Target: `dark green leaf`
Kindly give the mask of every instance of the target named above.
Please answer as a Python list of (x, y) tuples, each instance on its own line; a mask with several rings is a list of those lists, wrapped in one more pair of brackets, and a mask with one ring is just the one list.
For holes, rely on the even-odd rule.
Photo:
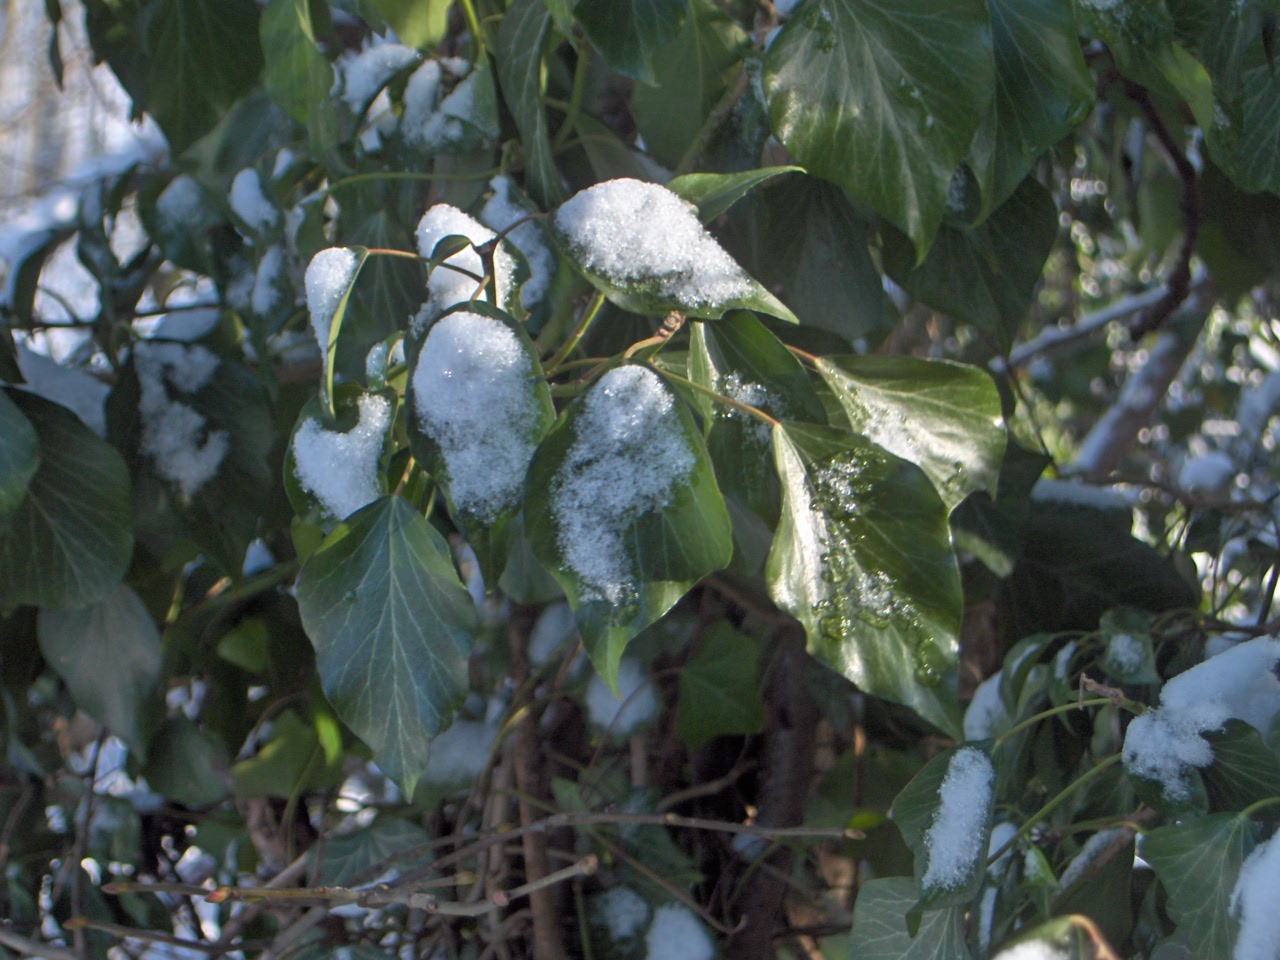
[(86, 606), (107, 597), (120, 581), (132, 556), (133, 540), (129, 477), (124, 463), (116, 451), (97, 437), (67, 408), (10, 388), (6, 395), (36, 430), (40, 444), (40, 464), (31, 479), (26, 498), (11, 512), (7, 523), (0, 532), (0, 608), (26, 603), (47, 607)]
[(1280, 193), (1280, 74), (1272, 49), (1268, 49), (1268, 35), (1274, 40), (1276, 24), (1274, 12), (1266, 13), (1257, 4), (1216, 5), (1213, 17), (1218, 21), (1205, 33), (1203, 46), (1205, 62), (1214, 77), (1214, 112), (1211, 124), (1199, 116), (1212, 156), (1242, 191)]
[(688, 0), (579, 0), (573, 13), (591, 41), (615, 70), (646, 83), (655, 83), (654, 64), (655, 51), (678, 35), (687, 12)]
[(225, 748), (209, 733), (202, 730), (184, 716), (179, 715), (166, 721), (151, 741), (144, 775), (151, 788), (172, 801), (197, 809), (212, 806), (228, 794), (229, 760)]
[(1238, 810), (1276, 795), (1280, 777), (1280, 755), (1263, 740), (1263, 733), (1243, 721), (1229, 720), (1223, 730), (1204, 734), (1213, 749), (1213, 764), (1200, 771), (1212, 810)]
[(995, 494), (1006, 439), (999, 393), (990, 377), (977, 367), (942, 361), (886, 356), (845, 356), (819, 359), (817, 367), (846, 414), (851, 428), (890, 452), (920, 467), (930, 479), (949, 511), (971, 493), (980, 490)]
[(1143, 835), (1142, 856), (1152, 867), (1168, 894), (1168, 912), (1185, 937), (1194, 956), (1229, 958), (1239, 922), (1230, 909), (1230, 900), (1242, 863), (1258, 843), (1259, 829), (1253, 821), (1224, 812), (1157, 828)]
[[(359, 284), (355, 283), (343, 314), (341, 335), (335, 347), (334, 368), (344, 380), (365, 380), (368, 351), (376, 344), (402, 331), (405, 318), (414, 315), (421, 307), (426, 293), (426, 271), (420, 262), (402, 257), (374, 256), (366, 259), (359, 271)], [(358, 223), (346, 239), (358, 247), (405, 250), (413, 247), (413, 236), (389, 210), (379, 208)]]
[(525, 189), (547, 210), (556, 206), (564, 200), (564, 187), (551, 150), (547, 121), (542, 102), (542, 60), (551, 22), (551, 14), (543, 0), (515, 0), (502, 19), (499, 29), (495, 60), (495, 68), (504, 99), (520, 133), (526, 167)]
[(909, 878), (891, 877), (870, 880), (861, 886), (855, 905), (849, 960), (971, 960), (965, 937), (965, 909), (959, 906), (924, 912), (914, 936), (908, 929), (907, 916), (914, 908), (918, 898), (914, 883)]
[(566, 410), (539, 448), (530, 467), (524, 525), (537, 557), (562, 586), (574, 611), (587, 652), (609, 686), (615, 685), (618, 662), (627, 643), (642, 629), (659, 618), (701, 577), (728, 564), (732, 550), (730, 522), (704, 444), (689, 411), (652, 372), (635, 366), (613, 370)]
[(910, 237), (919, 260), (923, 260), (944, 213), (953, 172), (967, 153), (991, 101), (995, 79), (988, 14), (984, 0), (813, 0), (785, 25), (766, 54), (764, 84), (775, 134), (810, 172), (831, 180), (874, 208)]
[[(403, 872), (429, 858), (429, 835), (419, 826), (401, 818), (383, 817), (367, 828), (332, 838), (325, 845), (320, 862), (320, 882), (329, 885), (358, 886), (373, 883), (384, 870), (393, 869)], [(419, 854), (415, 857), (410, 855), (415, 851)]]
[(1057, 210), (1047, 189), (1029, 177), (998, 210), (978, 227), (967, 227), (957, 223), (944, 223), (924, 262), (915, 267), (915, 250), (904, 236), (890, 231), (885, 235), (884, 258), (885, 270), (915, 298), (993, 335), (1001, 348), (1007, 350), (1015, 340), (1058, 230)]
[(69, 224), (32, 234), (23, 244), (19, 252), (8, 265), (5, 310), (20, 320), (28, 322), (34, 320), (34, 301), (41, 272), (45, 262), (61, 244), (74, 234), (74, 228)]
[(0, 392), (0, 529), (4, 524), (5, 518), (26, 496), (29, 484), (40, 463), (39, 439), (33, 426), (5, 393)]
[(324, 155), (338, 140), (337, 118), (330, 92), (334, 82), (333, 69), (316, 44), (308, 3), (297, 0), (268, 0), (261, 14), (260, 30), (262, 48), (270, 52), (264, 71), (264, 85), (273, 100), (294, 120), (306, 129), (317, 154)]
[(72, 609), (42, 609), (39, 616), (39, 646), (46, 661), (66, 684), (76, 705), (120, 737), (136, 755), (145, 756), (145, 731), (149, 702), (161, 673), (161, 637), (148, 611), (133, 589), (121, 583), (99, 603)]
[(392, 495), (367, 506), (333, 532), (303, 566), (296, 590), (303, 624), (317, 651), (317, 665), (325, 693), (348, 726), (373, 748), (378, 763), (411, 794), (426, 764), (431, 739), (448, 725), (467, 688), (467, 664), (475, 622), (474, 607), (453, 566), (447, 544), (436, 530), (403, 499)]
[(1113, 679), (1130, 684), (1157, 684), (1161, 681), (1156, 669), (1151, 633), (1154, 617), (1148, 612), (1126, 608), (1107, 611), (1101, 619), (1100, 629), (1107, 646), (1102, 661), (1102, 669)]
[(901, 703), (951, 735), (960, 735), (960, 716), (954, 688), (958, 636), (963, 602), (957, 563), (950, 544), (945, 508), (925, 473), (854, 433), (810, 425), (784, 424), (773, 429), (775, 460), (783, 491), (782, 514), (766, 569), (772, 599), (805, 625), (810, 650), (868, 693)]
[(264, 741), (253, 756), (236, 763), (231, 770), (236, 796), (240, 798), (262, 796), (289, 798), (310, 790), (324, 789), (342, 782), (343, 774), (340, 755), (328, 763), (315, 728), (303, 722), (295, 711), (287, 710), (273, 717), (270, 735)]
[(791, 172), (804, 173), (803, 168), (795, 166), (777, 166), (736, 173), (725, 174), (713, 173), (693, 173), (674, 178), (665, 185), (684, 200), (697, 205), (699, 218), (704, 224), (708, 224), (727, 211), (737, 202), (757, 187), (780, 175)]
[(974, 141), (970, 162), (982, 188), (984, 213), (998, 208), (1013, 193), (1039, 155), (1054, 145), (1082, 121), (1094, 104), (1095, 84), (1082, 56), (1072, 6), (1055, 0), (988, 0), (996, 71), (995, 100)]
[(677, 733), (692, 751), (718, 735), (759, 733), (763, 724), (763, 713), (757, 673), (758, 643), (736, 630), (726, 622), (717, 622), (702, 636), (695, 654), (680, 670), (680, 703), (676, 721)]

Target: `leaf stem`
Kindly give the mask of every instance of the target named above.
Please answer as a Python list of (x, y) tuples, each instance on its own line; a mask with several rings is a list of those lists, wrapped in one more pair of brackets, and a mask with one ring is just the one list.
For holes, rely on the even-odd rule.
[(1023, 730), (1045, 719), (1074, 710), (1094, 706), (1100, 706), (1112, 703), (1110, 698), (1101, 697), (1080, 701), (1075, 701), (1042, 711), (1015, 725), (996, 738), (994, 745), (998, 747)]
[(729, 397), (669, 370), (663, 369), (660, 375), (680, 382), (695, 391), (709, 397), (719, 403), (737, 410), (762, 421), (771, 428), (779, 425), (780, 421), (771, 416), (758, 408)]
[(1280, 805), (1280, 796), (1274, 796), (1257, 801), (1240, 811), (1238, 817), (1242, 819), (1247, 819), (1252, 817), (1256, 812), (1269, 806)]
[(603, 293), (597, 291), (578, 323), (570, 335), (548, 360), (544, 365), (544, 373), (549, 376), (554, 373), (579, 344), (602, 307), (605, 299)]
[(575, 40), (574, 49), (577, 54), (570, 98), (565, 117), (551, 145), (553, 151), (558, 150), (575, 130), (583, 99), (590, 61), (590, 45)]
[(472, 0), (460, 0), (460, 4), (470, 33), (476, 45), (476, 55), (477, 59), (484, 54), (485, 43), (481, 25)]

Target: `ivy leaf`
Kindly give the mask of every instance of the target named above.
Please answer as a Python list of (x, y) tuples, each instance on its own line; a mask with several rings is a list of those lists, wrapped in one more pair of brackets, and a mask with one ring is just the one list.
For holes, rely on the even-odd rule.
[(544, 0), (515, 0), (502, 18), (495, 53), (495, 67), (504, 98), (521, 136), (526, 166), (526, 190), (546, 209), (552, 209), (564, 200), (564, 188), (551, 151), (549, 131), (542, 101), (542, 67), (543, 53), (553, 18)]
[(692, 751), (718, 735), (759, 733), (764, 722), (757, 672), (759, 644), (722, 621), (712, 625), (702, 637), (694, 654), (680, 670), (680, 703), (676, 719), (677, 733)]
[(1085, 118), (1094, 103), (1095, 84), (1082, 55), (1072, 6), (1051, 0), (988, 0), (997, 83), (992, 105), (974, 140), (970, 163), (982, 188), (983, 216), (1002, 205), (1028, 173), (1037, 157), (1064, 137)]
[(893, 454), (919, 466), (929, 478), (949, 511), (973, 492), (982, 490), (995, 495), (1006, 438), (999, 393), (989, 375), (976, 367), (945, 361), (895, 356), (844, 356), (818, 359), (817, 368), (848, 418), (851, 428)]
[(988, 15), (984, 0), (818, 0), (807, 4), (783, 28), (767, 51), (763, 81), (774, 132), (805, 168), (849, 190), (906, 233), (914, 244), (917, 262), (923, 260), (944, 213), (952, 175), (967, 152), (991, 102), (995, 80)]
[(1244, 721), (1230, 719), (1221, 731), (1209, 732), (1204, 735), (1213, 748), (1213, 763), (1200, 772), (1212, 810), (1238, 810), (1276, 795), (1276, 784), (1280, 782), (1280, 754), (1263, 740), (1262, 733)]
[(729, 564), (732, 552), (732, 529), (705, 446), (689, 411), (652, 372), (640, 366), (617, 367), (566, 410), (539, 448), (529, 469), (524, 525), (538, 560), (559, 582), (573, 608), (586, 649), (601, 676), (614, 688), (619, 660), (628, 641), (660, 617), (702, 577)]
[(273, 796), (287, 799), (304, 791), (317, 790), (335, 786), (343, 780), (341, 757), (327, 758), (315, 725), (304, 722), (294, 710), (286, 710), (273, 717), (270, 735), (258, 748), (254, 755), (236, 763), (231, 771), (237, 797)]
[(210, 732), (203, 730), (183, 714), (167, 719), (152, 739), (143, 773), (151, 788), (171, 800), (196, 809), (213, 806), (228, 794), (229, 760), (225, 747)]
[(394, 31), (402, 43), (417, 48), (433, 48), (441, 42), (446, 34), (448, 18), (453, 5), (453, 0), (371, 0), (372, 6)]
[[(336, 111), (330, 92), (334, 82), (333, 68), (318, 48), (312, 18), (312, 5), (305, 0), (268, 0), (261, 13), (260, 30), (262, 49), (272, 51), (265, 65), (263, 81), (266, 90), (276, 104), (296, 122), (303, 125), (316, 152), (323, 157), (339, 140)], [(327, 11), (327, 5), (315, 4), (315, 8)]]
[(682, 175), (667, 182), (667, 188), (685, 200), (697, 206), (699, 219), (705, 224), (712, 222), (757, 187), (780, 175), (791, 172), (804, 173), (804, 168), (796, 166), (774, 166), (751, 170), (740, 173), (694, 173)]
[(977, 228), (957, 223), (945, 222), (923, 263), (915, 266), (915, 251), (906, 238), (890, 230), (884, 238), (884, 269), (916, 299), (993, 335), (1004, 350), (1009, 349), (1017, 336), (1058, 231), (1057, 209), (1047, 189), (1029, 177), (1000, 208)]
[(26, 496), (29, 484), (40, 463), (39, 439), (33, 426), (4, 392), (0, 392), (0, 529), (4, 526), (5, 518)]
[(616, 0), (578, 0), (574, 15), (594, 45), (613, 69), (637, 80), (650, 84), (655, 82), (653, 63), (656, 51), (678, 35), (687, 13), (688, 0), (630, 0), (621, 3)]
[(1203, 125), (1211, 154), (1240, 189), (1249, 192), (1280, 191), (1280, 77), (1273, 52), (1277, 10), (1264, 11), (1259, 3), (1215, 7), (1213, 15), (1218, 22), (1205, 31), (1202, 47), (1205, 63), (1212, 75), (1214, 100), (1217, 109), (1212, 123)]
[(950, 735), (959, 737), (961, 726), (954, 685), (963, 598), (957, 563), (951, 548), (946, 509), (924, 472), (858, 435), (826, 427), (786, 423), (773, 428), (775, 462), (783, 488), (782, 514), (765, 570), (772, 599), (804, 624), (810, 651), (868, 693), (906, 705)]
[(402, 498), (391, 495), (365, 507), (327, 537), (298, 573), (297, 594), (302, 623), (316, 650), (318, 670), (325, 693), (345, 723), (372, 748), (379, 764), (411, 795), (427, 761), (431, 739), (448, 725), (467, 690), (467, 665), (475, 623), (474, 607), (452, 564), (448, 547), (439, 533)]
[(1157, 684), (1161, 681), (1156, 667), (1151, 635), (1154, 618), (1149, 612), (1128, 608), (1118, 608), (1103, 615), (1100, 622), (1100, 631), (1107, 645), (1102, 661), (1102, 669), (1111, 677), (1121, 682), (1131, 684)]
[(0, 609), (26, 603), (46, 607), (73, 607), (90, 605), (108, 596), (121, 580), (133, 553), (133, 537), (129, 474), (119, 454), (85, 427), (75, 415), (61, 405), (10, 388), (3, 393), (37, 432), (40, 462), (31, 478), (25, 497), (10, 513), (0, 532)]
[(161, 674), (161, 637), (148, 611), (135, 592), (125, 584), (120, 584), (99, 603), (71, 609), (41, 609), (38, 621), (39, 648), (47, 663), (64, 680), (76, 705), (119, 737), (139, 756), (145, 756), (146, 740), (144, 735), (146, 707)]
[(855, 905), (849, 956), (861, 960), (972, 960), (965, 938), (965, 909), (961, 906), (925, 911), (914, 934), (909, 930), (908, 915), (914, 910), (918, 898), (913, 880), (903, 877), (874, 878), (861, 886)]
[[(420, 827), (404, 819), (383, 816), (367, 828), (327, 839), (320, 861), (320, 881), (326, 885), (352, 886), (372, 883), (389, 867), (402, 872), (420, 865), (430, 859), (429, 850), (430, 836)], [(419, 857), (406, 857), (405, 853), (419, 850)]]

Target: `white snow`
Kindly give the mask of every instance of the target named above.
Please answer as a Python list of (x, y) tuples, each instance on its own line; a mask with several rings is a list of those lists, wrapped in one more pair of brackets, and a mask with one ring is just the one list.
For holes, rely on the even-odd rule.
[(583, 267), (613, 284), (624, 288), (639, 285), (688, 309), (716, 308), (749, 295), (751, 288), (746, 274), (704, 229), (690, 205), (662, 186), (631, 179), (618, 179), (595, 185), (575, 195), (557, 210), (552, 220)]
[(158, 319), (148, 339), (176, 341), (193, 343), (211, 334), (219, 325), (221, 318), (221, 311), (215, 307), (175, 310)]
[(1179, 473), (1178, 485), (1185, 491), (1190, 492), (1206, 491), (1210, 492), (1223, 490), (1230, 484), (1236, 473), (1235, 464), (1228, 455), (1220, 451), (1212, 451), (1189, 459), (1183, 465)]
[(626, 737), (654, 718), (659, 710), (658, 696), (641, 663), (635, 659), (624, 657), (619, 663), (617, 681), (620, 696), (615, 696), (598, 674), (593, 674), (585, 693), (584, 700), (588, 716), (593, 725), (608, 730), (611, 735), (621, 738)]
[[(485, 269), (482, 258), (474, 247), (468, 247), (450, 256), (445, 262), (431, 270), (428, 279), (428, 300), (423, 311), (413, 321), (415, 333), (421, 333), (423, 324), (457, 303), (470, 301), (480, 286)], [(456, 235), (465, 236), (478, 247), (492, 240), (496, 234), (459, 209), (447, 204), (436, 204), (427, 210), (417, 225), (416, 235), (419, 252), (424, 258), (431, 258), (437, 244), (447, 236)], [(501, 307), (507, 300), (514, 265), (509, 254), (500, 247), (494, 257), (499, 302), (495, 305)], [(489, 291), (485, 288), (477, 299), (487, 300)]]
[(66, 407), (76, 414), (82, 422), (100, 437), (106, 438), (105, 402), (111, 387), (80, 369), (59, 364), (45, 355), (33, 351), (23, 344), (17, 343), (17, 357), (19, 368), (26, 381), (20, 388)]
[(216, 354), (203, 347), (177, 343), (146, 341), (134, 346), (134, 364), (140, 391), (139, 412), (143, 423), (139, 450), (153, 460), (158, 476), (175, 484), (186, 497), (193, 496), (214, 476), (230, 448), (230, 438), (225, 430), (207, 431), (205, 417), (183, 401), (171, 399), (170, 390), (189, 396), (196, 394), (210, 381), (220, 361)]
[(980, 683), (976, 689), (965, 712), (963, 723), (964, 736), (966, 740), (981, 740), (995, 736), (1001, 727), (1007, 725), (1007, 712), (1000, 694), (1000, 685), (1003, 673), (1000, 671)]
[(441, 79), (441, 67), (439, 62), (433, 59), (427, 59), (421, 64), (410, 77), (405, 90), (403, 101), (403, 112), (401, 118), (401, 129), (406, 139), (411, 143), (421, 142), (422, 133), (435, 110), (437, 96)]
[(515, 333), (497, 320), (467, 311), (448, 314), (431, 327), (418, 359), (413, 380), (415, 410), (424, 433), (438, 445), (445, 461), (452, 501), (459, 510), (490, 521), (502, 510), (519, 502), (527, 470), (536, 447), (535, 431), (539, 410), (533, 391), (537, 370)]
[(424, 74), (412, 90), (406, 89), (405, 110), (401, 120), (401, 129), (408, 143), (431, 151), (437, 151), (465, 146), (477, 135), (489, 139), (496, 138), (499, 133), (493, 117), (484, 115), (477, 107), (477, 89), (480, 84), (491, 82), (487, 71), (471, 70), (469, 65), (460, 70), (449, 71), (463, 77), (436, 106), (433, 102), (440, 89), (440, 70), (424, 73), (421, 67), (415, 74)]
[(497, 732), (497, 726), (486, 722), (466, 720), (455, 720), (451, 726), (431, 741), (428, 763), (423, 773), (424, 782), (441, 786), (458, 786), (471, 783), (484, 772), (488, 765), (490, 752)]
[(646, 960), (711, 960), (715, 952), (714, 946), (704, 926), (692, 912), (682, 905), (672, 903), (661, 906), (655, 911), (653, 920), (646, 934)]
[(921, 881), (923, 889), (927, 892), (961, 887), (973, 872), (975, 862), (982, 856), (986, 822), (993, 800), (992, 792), (995, 776), (994, 768), (984, 752), (974, 747), (962, 747), (952, 755), (939, 792), (940, 803), (925, 839), (927, 866)]
[(1032, 501), (1049, 502), (1100, 509), (1119, 509), (1128, 510), (1131, 506), (1130, 499), (1123, 493), (1108, 487), (1100, 487), (1077, 482), (1055, 480), (1048, 478), (1040, 478), (1034, 486), (1031, 493)]
[(346, 433), (327, 430), (316, 420), (307, 420), (294, 436), (293, 449), (298, 481), (302, 487), (316, 497), (325, 510), (336, 519), (344, 519), (381, 495), (378, 473), (378, 463), (391, 416), (391, 403), (387, 398), (374, 394), (365, 394), (358, 399), (358, 420), (356, 426)]
[[(529, 220), (507, 234), (506, 238), (516, 246), (529, 265), (530, 275), (521, 290), (522, 303), (526, 309), (531, 309), (539, 303), (547, 293), (556, 269), (555, 257), (537, 224)], [(492, 195), (481, 210), (480, 220), (495, 231), (502, 231), (533, 212), (518, 203), (513, 192), (515, 187), (508, 176), (496, 176), (490, 182)]]
[(261, 258), (255, 274), (251, 297), (251, 308), (258, 317), (265, 317), (271, 314), (277, 306), (281, 298), (280, 292), (277, 286), (284, 267), (284, 251), (282, 245), (274, 244), (268, 248)]
[(567, 642), (578, 629), (571, 607), (565, 602), (559, 601), (546, 607), (539, 616), (530, 634), (528, 642), (528, 660), (535, 666), (541, 666)]
[(1238, 446), (1249, 452), (1259, 442), (1263, 431), (1270, 419), (1280, 408), (1280, 370), (1273, 370), (1257, 385), (1242, 391), (1238, 404), (1235, 418), (1239, 428)]
[(658, 376), (645, 367), (629, 365), (611, 370), (589, 391), (575, 425), (575, 439), (553, 482), (551, 506), (558, 525), (558, 545), (569, 569), (584, 583), (583, 598), (619, 603), (633, 591), (635, 574), (627, 554), (626, 539), (633, 524), (644, 515), (665, 506), (673, 488), (691, 472), (695, 463), (694, 454), (680, 431), (673, 398)]
[(1106, 658), (1119, 669), (1126, 672), (1136, 671), (1143, 665), (1145, 658), (1145, 648), (1140, 640), (1127, 633), (1114, 634), (1109, 640), (1106, 654)]
[(342, 76), (342, 98), (353, 111), (358, 112), (364, 108), (378, 91), (382, 89), (397, 72), (407, 67), (419, 58), (418, 52), (412, 48), (397, 43), (383, 43), (368, 48), (353, 58), (342, 62), (340, 71)]
[(611, 939), (615, 942), (629, 939), (638, 935), (650, 916), (649, 904), (637, 893), (629, 887), (617, 886), (596, 897), (592, 903), (597, 916), (603, 921)]
[(1233, 951), (1233, 960), (1274, 960), (1280, 956), (1280, 910), (1276, 910), (1276, 891), (1280, 889), (1280, 833), (1276, 833), (1269, 840), (1256, 847), (1244, 862), (1231, 895), (1230, 906), (1231, 913), (1240, 919), (1240, 928)]
[(251, 166), (239, 171), (233, 181), (229, 195), (229, 203), (234, 214), (251, 230), (260, 233), (272, 229), (280, 223), (280, 211), (265, 195), (258, 171)]
[(355, 252), (348, 247), (329, 247), (318, 252), (309, 263), (305, 276), (306, 297), (312, 326), (322, 354), (327, 354), (329, 347), (330, 327), (342, 297), (353, 282), (360, 261)]
[(1280, 657), (1280, 639), (1261, 637), (1238, 645), (1176, 676), (1162, 687), (1160, 705), (1135, 718), (1128, 727), (1123, 748), (1123, 761), (1130, 773), (1160, 782), (1168, 799), (1179, 801), (1190, 795), (1186, 774), (1189, 767), (1205, 767), (1213, 761), (1212, 747), (1200, 734), (1221, 729), (1233, 717), (1253, 726), (1266, 736), (1273, 718), (1280, 712), (1280, 680), (1275, 673)]
[(992, 958), (992, 960), (1068, 960), (1071, 954), (1046, 941), (1038, 940), (1034, 940), (1021, 943), (1001, 951)]
[(156, 210), (162, 221), (171, 229), (177, 231), (184, 230), (192, 223), (200, 220), (204, 212), (205, 201), (201, 189), (195, 180), (187, 174), (181, 174), (170, 182), (157, 197)]
[(1079, 879), (1102, 852), (1114, 843), (1118, 842), (1123, 835), (1132, 835), (1126, 827), (1115, 827), (1096, 832), (1089, 838), (1063, 871), (1058, 881), (1057, 888), (1059, 892), (1067, 890)]

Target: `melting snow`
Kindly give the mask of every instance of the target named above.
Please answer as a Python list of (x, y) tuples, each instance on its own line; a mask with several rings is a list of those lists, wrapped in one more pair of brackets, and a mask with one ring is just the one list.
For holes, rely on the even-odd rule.
[(278, 285), (284, 264), (284, 250), (278, 243), (267, 249), (258, 265), (251, 294), (251, 308), (258, 317), (265, 317), (271, 314), (277, 306), (281, 298)]
[(921, 883), (925, 891), (959, 888), (968, 879), (984, 849), (983, 844), (986, 823), (993, 799), (992, 792), (995, 776), (994, 768), (984, 752), (974, 747), (962, 747), (951, 757), (939, 794), (940, 803), (925, 839), (928, 861)]
[(1000, 694), (1002, 671), (998, 672), (978, 685), (966, 710), (963, 721), (964, 736), (966, 740), (980, 740), (995, 736), (999, 730), (1007, 724), (1007, 712)]
[(386, 85), (393, 75), (417, 60), (419, 56), (417, 51), (401, 44), (383, 43), (369, 48), (342, 64), (341, 72), (343, 81), (342, 97), (352, 110), (358, 112)]
[(1269, 840), (1255, 848), (1243, 864), (1231, 896), (1230, 911), (1240, 919), (1240, 927), (1233, 953), (1233, 960), (1273, 960), (1280, 955), (1280, 910), (1276, 910), (1276, 891), (1280, 889), (1280, 834), (1273, 834)]
[(327, 430), (316, 420), (307, 420), (294, 436), (293, 450), (298, 480), (301, 486), (316, 497), (325, 510), (336, 519), (344, 519), (382, 494), (377, 469), (391, 415), (391, 403), (387, 398), (374, 394), (365, 394), (358, 399), (359, 416), (356, 426), (347, 433)]
[(1119, 669), (1127, 673), (1138, 670), (1143, 664), (1145, 660), (1145, 649), (1141, 641), (1129, 634), (1121, 633), (1112, 636), (1108, 642), (1106, 658)]

